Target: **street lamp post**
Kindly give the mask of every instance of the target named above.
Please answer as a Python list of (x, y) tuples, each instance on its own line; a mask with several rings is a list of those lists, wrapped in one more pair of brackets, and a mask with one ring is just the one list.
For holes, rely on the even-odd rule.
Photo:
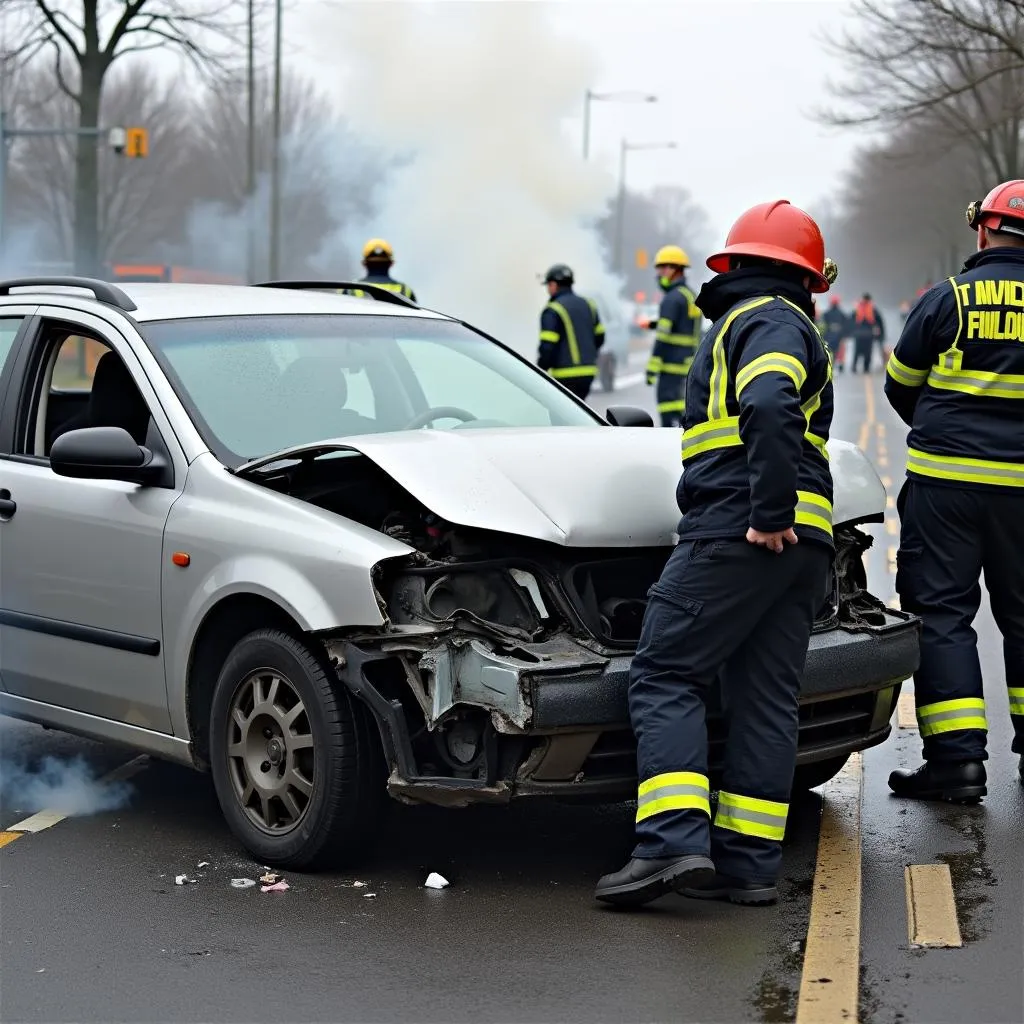
[(613, 249), (614, 270), (620, 273), (622, 268), (621, 261), (622, 240), (626, 189), (626, 161), (627, 153), (632, 150), (677, 149), (677, 142), (631, 143), (624, 139), (620, 143), (619, 180), (616, 210)]
[(275, 41), (274, 64), (272, 145), (271, 157), (270, 264), (270, 277), (276, 280), (279, 275), (281, 238), (281, 218), (280, 214), (281, 194), (281, 87), (282, 65), (282, 0), (276, 0), (275, 9)]
[(589, 89), (585, 90), (583, 125), (583, 157), (586, 161), (589, 157), (590, 125), (590, 106), (593, 101), (640, 102), (647, 103), (653, 103), (658, 101), (658, 96), (634, 91), (624, 91), (604, 93), (596, 93)]

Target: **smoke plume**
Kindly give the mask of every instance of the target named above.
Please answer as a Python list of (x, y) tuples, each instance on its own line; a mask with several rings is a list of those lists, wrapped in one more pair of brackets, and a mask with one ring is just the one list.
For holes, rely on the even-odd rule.
[(565, 119), (580, 116), (584, 91), (597, 77), (597, 68), (577, 39), (562, 37), (548, 20), (542, 3), (423, 3), (393, 2), (323, 5), (315, 24), (318, 55), (325, 65), (337, 68), (345, 113), (352, 127), (372, 145), (407, 159), (391, 169), (379, 195), (377, 216), (345, 234), (349, 249), (358, 252), (366, 236), (385, 236), (395, 248), (395, 276), (410, 283), (423, 305), (464, 317), (526, 354), (535, 352), (539, 311), (546, 296), (537, 279), (550, 264), (563, 261), (573, 267), (580, 292), (615, 299), (619, 282), (606, 272), (595, 223), (604, 211), (614, 183), (598, 165), (582, 161), (576, 136), (564, 132)]
[(132, 786), (124, 781), (104, 782), (98, 779), (82, 757), (66, 760), (47, 756), (34, 768), (26, 762), (5, 758), (0, 763), (0, 802), (4, 807), (32, 813), (44, 810), (53, 810), (68, 816), (83, 816), (105, 811), (117, 810), (128, 804), (133, 792)]

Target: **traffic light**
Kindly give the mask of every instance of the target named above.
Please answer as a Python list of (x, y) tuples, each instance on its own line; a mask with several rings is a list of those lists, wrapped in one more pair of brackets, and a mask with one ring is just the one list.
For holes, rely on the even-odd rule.
[(636, 256), (635, 260), (637, 269), (646, 269), (648, 265), (648, 252), (644, 249), (638, 249), (636, 252)]
[(132, 158), (145, 158), (148, 154), (148, 129), (141, 127), (130, 127), (126, 130), (125, 149), (125, 156)]

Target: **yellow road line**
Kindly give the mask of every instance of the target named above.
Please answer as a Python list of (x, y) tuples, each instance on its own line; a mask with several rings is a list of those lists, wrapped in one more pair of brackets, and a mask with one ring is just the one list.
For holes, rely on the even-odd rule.
[(886, 490), (891, 489), (892, 485), (891, 477), (887, 475), (880, 477), (881, 482)]
[(11, 831), (0, 831), (0, 848), (4, 847), (20, 837), (22, 833)]
[(947, 864), (929, 864), (925, 865), (909, 865), (905, 867), (905, 883), (909, 941), (911, 948), (957, 948), (963, 945), (957, 919), (955, 902), (950, 871)]
[(879, 421), (876, 425), (876, 435), (880, 440), (884, 438), (885, 434), (885, 426), (884, 422)]
[(916, 717), (915, 700), (913, 692), (904, 692), (899, 696), (897, 707), (897, 723), (899, 729), (918, 730), (918, 725)]
[(795, 1024), (828, 1024), (834, 1022), (858, 1020), (861, 900), (861, 814), (863, 771), (861, 753), (854, 753), (841, 773), (823, 787), (823, 805), (813, 892)]
[(894, 510), (896, 506), (894, 498), (891, 495), (887, 495), (886, 500), (886, 508), (889, 510)]
[(899, 596), (894, 596), (887, 601), (888, 607), (899, 610), (901, 608)]
[(862, 451), (867, 452), (869, 433), (869, 426), (866, 420), (861, 424), (857, 445)]
[(877, 459), (878, 465), (883, 468), (888, 468), (888, 460), (887, 456), (882, 454), (878, 454)]
[(899, 522), (891, 517), (886, 519), (885, 524), (886, 530), (891, 536), (899, 536)]
[[(27, 833), (36, 833), (56, 825), (66, 817), (66, 813), (58, 810), (45, 809), (9, 827), (7, 831), (20, 834)], [(98, 779), (96, 784), (101, 786), (108, 783), (126, 779), (136, 774), (148, 766), (150, 758), (146, 755), (140, 755)]]
[(897, 565), (897, 545), (889, 545), (887, 551), (887, 557), (888, 567), (890, 572), (895, 572)]
[(863, 380), (866, 406), (866, 421), (873, 426), (876, 422), (875, 417), (875, 401), (870, 379), (866, 374), (862, 379)]

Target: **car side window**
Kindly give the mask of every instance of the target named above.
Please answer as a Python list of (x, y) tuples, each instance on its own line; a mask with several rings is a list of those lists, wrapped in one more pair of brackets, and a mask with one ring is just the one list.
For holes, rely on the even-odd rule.
[(0, 317), (0, 371), (1, 373), (12, 349), (15, 338), (23, 322), (23, 317)]
[(44, 328), (35, 378), (36, 387), (19, 413), (19, 429), (16, 441), (16, 453), (46, 458), (56, 438), (71, 430), (94, 426), (118, 426), (128, 431), (139, 444), (145, 444), (150, 423), (149, 410), (121, 357), (102, 339), (53, 323)]

